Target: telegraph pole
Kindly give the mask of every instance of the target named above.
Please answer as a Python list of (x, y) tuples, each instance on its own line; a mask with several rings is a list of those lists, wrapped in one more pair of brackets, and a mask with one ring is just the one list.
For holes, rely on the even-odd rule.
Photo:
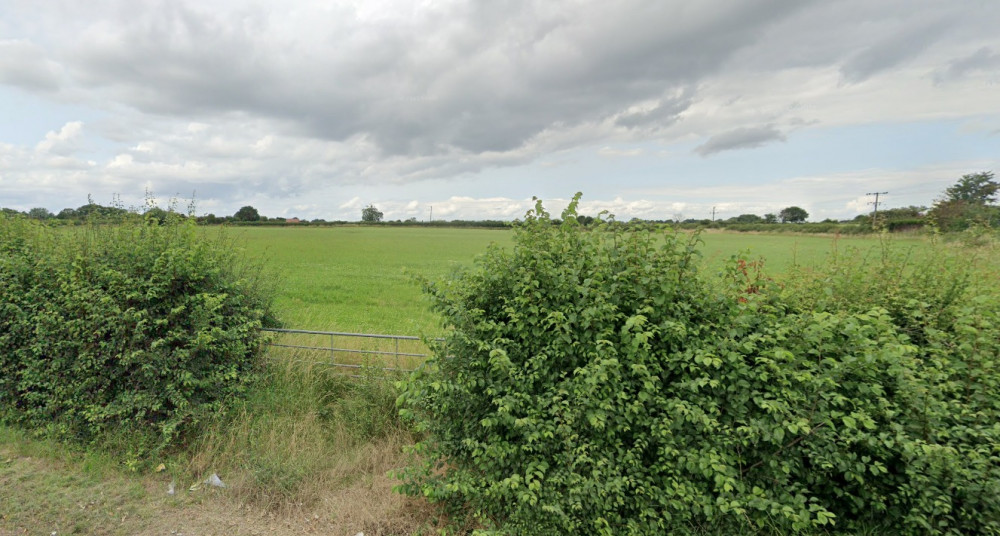
[(713, 205), (712, 212), (712, 220), (714, 223), (715, 219), (716, 207), (714, 206)]
[(874, 202), (869, 202), (868, 204), (874, 204), (874, 210), (872, 220), (873, 229), (877, 222), (877, 214), (879, 202), (879, 195), (888, 195), (888, 192), (873, 192), (864, 194), (867, 196), (875, 196)]

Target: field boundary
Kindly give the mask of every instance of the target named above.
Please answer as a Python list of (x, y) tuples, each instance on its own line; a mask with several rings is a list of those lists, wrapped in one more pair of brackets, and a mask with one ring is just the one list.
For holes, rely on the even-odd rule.
[[(389, 372), (411, 373), (431, 355), (424, 338), (408, 335), (375, 334), (295, 329), (261, 328), (262, 332), (274, 334), (267, 346), (284, 353), (273, 357), (281, 359), (290, 359), (341, 368), (357, 373), (367, 367)], [(441, 341), (445, 339), (436, 338), (430, 340)]]

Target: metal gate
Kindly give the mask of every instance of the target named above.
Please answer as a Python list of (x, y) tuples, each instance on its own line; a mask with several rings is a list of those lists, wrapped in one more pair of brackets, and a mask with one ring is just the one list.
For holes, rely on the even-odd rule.
[(412, 372), (430, 356), (430, 351), (422, 338), (414, 336), (352, 333), (308, 330), (263, 328), (262, 331), (274, 334), (270, 347), (280, 353), (280, 358), (307, 361), (356, 371), (366, 367), (395, 372), (408, 373)]

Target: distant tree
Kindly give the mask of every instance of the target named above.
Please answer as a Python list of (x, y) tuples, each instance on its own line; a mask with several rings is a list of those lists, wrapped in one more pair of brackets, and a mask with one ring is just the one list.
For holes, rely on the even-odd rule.
[(777, 215), (773, 213), (767, 213), (764, 217), (764, 223), (773, 224), (773, 223), (777, 223), (778, 219)]
[(377, 223), (382, 221), (383, 216), (383, 212), (379, 211), (377, 208), (370, 204), (362, 210), (362, 217), (361, 221), (367, 223)]
[(260, 221), (261, 217), (257, 209), (251, 206), (243, 206), (233, 216), (233, 220), (246, 222), (255, 221)]
[(993, 172), (982, 172), (978, 173), (963, 175), (956, 184), (945, 190), (945, 198), (938, 201), (928, 214), (941, 230), (948, 231), (958, 231), (968, 228), (974, 221), (984, 225), (1000, 226), (1000, 208), (992, 205), (997, 201), (997, 195), (1000, 185), (995, 181)]
[(25, 214), (21, 212), (14, 209), (6, 208), (1, 208), (0, 212), (9, 217), (19, 216), (23, 216)]
[(796, 206), (791, 206), (780, 211), (779, 215), (782, 222), (800, 223), (805, 221), (808, 217), (808, 212), (801, 208)]
[(147, 210), (144, 214), (145, 219), (148, 221), (154, 220), (161, 224), (165, 223), (168, 217), (168, 212), (160, 207), (153, 206)]
[[(879, 213), (880, 219), (892, 220), (897, 219), (913, 219), (923, 217), (928, 211), (927, 207), (921, 206), (909, 206), (903, 207), (880, 210)], [(865, 218), (870, 216), (861, 216)]]
[(962, 201), (971, 204), (986, 205), (995, 203), (997, 199), (997, 193), (1000, 189), (1000, 185), (995, 181), (993, 172), (989, 171), (963, 175), (955, 185), (946, 189), (946, 201)]
[(69, 220), (78, 218), (78, 215), (75, 209), (71, 208), (63, 208), (56, 216), (57, 219), (65, 220)]
[(742, 214), (726, 221), (729, 223), (742, 223), (749, 224), (760, 223), (764, 221), (764, 219), (757, 215), (753, 214)]
[(110, 218), (119, 218), (129, 214), (128, 210), (115, 206), (104, 206), (90, 201), (88, 204), (78, 207), (75, 211), (75, 217), (81, 219), (96, 218), (100, 220)]
[(29, 218), (40, 220), (50, 219), (55, 217), (48, 209), (40, 207), (36, 207), (29, 210), (27, 214)]

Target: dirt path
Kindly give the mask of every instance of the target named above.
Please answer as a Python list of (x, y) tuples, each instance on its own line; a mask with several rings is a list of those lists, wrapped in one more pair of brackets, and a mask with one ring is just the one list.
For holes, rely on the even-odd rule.
[(139, 476), (95, 470), (79, 463), (21, 456), (0, 445), (0, 535), (65, 535), (69, 534), (195, 536), (220, 535), (279, 535), (321, 534), (353, 536), (361, 531), (367, 536), (412, 534), (426, 524), (430, 514), (427, 506), (391, 492), (393, 481), (384, 475), (391, 467), (376, 468), (372, 475), (344, 487), (313, 493), (313, 504), (287, 506), (278, 510), (264, 511), (240, 499), (238, 490), (199, 485), (193, 490), (178, 484), (173, 495), (167, 494), (171, 478), (163, 473)]

